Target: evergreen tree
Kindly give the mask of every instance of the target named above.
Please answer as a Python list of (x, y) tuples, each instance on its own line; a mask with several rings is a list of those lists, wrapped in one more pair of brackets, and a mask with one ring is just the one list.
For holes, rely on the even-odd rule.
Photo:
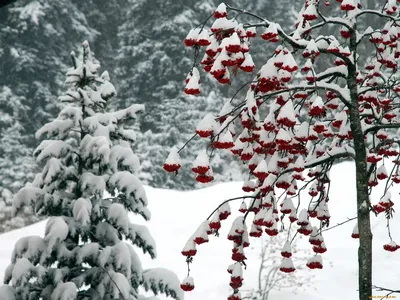
[[(0, 10), (0, 53), (1, 69), (6, 71), (0, 73), (0, 188), (7, 188), (13, 193), (33, 179), (35, 172), (35, 164), (31, 154), (35, 146), (34, 132), (42, 125), (49, 121), (57, 110), (57, 104), (52, 100), (56, 96), (63, 81), (63, 73), (69, 68), (62, 60), (70, 55), (66, 49), (75, 47), (73, 40), (80, 40), (84, 38), (91, 40), (97, 33), (89, 27), (83, 14), (74, 4), (69, 1), (56, 0), (52, 1), (36, 1), (20, 0)], [(25, 210), (24, 223), (19, 222), (15, 223), (6, 209), (2, 222), (9, 224), (28, 224), (39, 219), (35, 216), (29, 215), (29, 211)], [(2, 230), (14, 228), (7, 225)]]
[(16, 216), (12, 216), (12, 211), (13, 195), (11, 191), (5, 188), (0, 187), (0, 233), (7, 232), (14, 229), (23, 227), (30, 224), (38, 221), (39, 219), (38, 217), (32, 214), (32, 209), (29, 207), (24, 207), (24, 208), (20, 215)]
[(136, 115), (144, 111), (144, 105), (134, 104), (127, 108), (113, 112), (106, 109), (116, 94), (115, 88), (109, 81), (108, 72), (98, 75), (99, 66), (92, 58), (88, 43), (83, 42), (83, 56), (81, 60), (72, 52), (73, 67), (68, 70), (66, 83), (71, 87), (58, 99), (65, 105), (56, 119), (48, 123), (35, 133), (38, 138), (46, 137), (34, 151), (37, 164), (43, 168), (41, 173), (37, 174), (31, 186), (20, 189), (14, 199), (13, 207), (15, 214), (25, 206), (33, 205), (38, 214), (50, 217), (46, 226), (44, 238), (33, 236), (24, 237), (17, 242), (12, 255), (12, 262), (6, 270), (5, 284), (12, 282), (12, 287), (5, 285), (0, 290), (0, 295), (9, 294), (8, 299), (143, 299), (139, 294), (139, 286), (157, 293), (161, 292), (178, 299), (183, 299), (176, 274), (164, 269), (143, 269), (138, 256), (131, 244), (135, 245), (154, 258), (156, 254), (155, 243), (147, 228), (130, 222), (128, 212), (140, 215), (146, 220), (150, 218), (145, 191), (138, 177), (139, 162), (131, 147), (135, 139), (135, 133), (126, 127), (135, 120)]
[(16, 191), (24, 185), (26, 181), (26, 178), (33, 178), (34, 163), (31, 157), (32, 150), (26, 146), (26, 131), (20, 121), (25, 117), (25, 110), (27, 109), (21, 102), (21, 98), (15, 95), (11, 89), (6, 86), (2, 86), (0, 90), (0, 176), (0, 187), (6, 188), (11, 190)]
[(97, 33), (97, 34), (93, 36), (93, 41), (91, 42), (92, 48), (96, 50), (93, 54), (96, 58), (109, 66), (110, 71), (110, 76), (114, 78), (114, 73), (111, 73), (116, 71), (117, 62), (114, 53), (114, 49), (118, 48), (118, 28), (128, 20), (124, 19), (126, 8), (127, 10), (128, 1), (122, 0), (110, 0), (106, 1), (88, 0), (84, 1), (78, 0), (72, 0), (78, 10), (83, 13), (89, 27)]
[(33, 215), (32, 211), (29, 207), (25, 208), (19, 216), (12, 217), (12, 207), (13, 193), (25, 185), (27, 179), (33, 178), (34, 162), (31, 157), (32, 149), (26, 147), (25, 130), (20, 121), (23, 117), (25, 108), (22, 104), (19, 99), (8, 86), (2, 86), (0, 92), (0, 233), (25, 226), (35, 222), (40, 219)]
[(75, 46), (72, 40), (86, 38), (90, 40), (95, 36), (96, 32), (89, 27), (83, 14), (69, 1), (56, 0), (52, 1), (36, 1), (20, 0), (0, 10), (0, 52), (1, 70), (8, 70), (0, 73), (0, 140), (0, 185), (15, 191), (33, 178), (35, 170), (31, 154), (34, 147), (34, 132), (42, 125), (49, 121), (57, 110), (57, 104), (52, 100), (58, 93), (59, 88), (62, 84), (62, 77), (68, 66), (61, 59), (68, 57), (67, 49)]
[[(120, 89), (122, 97), (126, 103), (138, 102), (145, 103), (151, 113), (144, 117), (142, 124), (142, 130), (143, 134), (139, 134), (141, 148), (138, 149), (138, 155), (143, 164), (142, 178), (146, 183), (157, 187), (183, 189), (191, 188), (195, 186), (194, 182), (190, 180), (192, 166), (191, 162), (204, 145), (202, 141), (195, 139), (195, 149), (186, 156), (182, 156), (183, 166), (181, 170), (182, 180), (177, 182), (162, 170), (163, 161), (173, 146), (182, 144), (194, 134), (193, 128), (199, 123), (204, 116), (204, 112), (210, 110), (215, 113), (216, 103), (221, 104), (226, 100), (221, 93), (209, 92), (205, 91), (205, 96), (196, 98), (185, 95), (179, 88), (187, 75), (186, 71), (191, 65), (190, 59), (185, 58), (182, 48), (183, 41), (187, 33), (184, 28), (197, 24), (201, 18), (212, 13), (212, 0), (204, 1), (196, 13), (190, 6), (200, 1), (191, 0), (183, 6), (181, 2), (156, 0), (150, 1), (136, 1), (130, 1), (126, 11), (125, 22), (119, 29), (120, 51), (118, 59), (118, 75), (120, 79)], [(226, 175), (217, 179), (225, 181), (235, 178)], [(182, 106), (188, 107), (188, 111), (184, 112), (180, 110)], [(239, 169), (239, 165), (235, 164), (229, 168)], [(237, 174), (241, 172), (231, 172)]]
[[(215, 83), (207, 78), (202, 78), (203, 92), (204, 97), (189, 98), (181, 92), (180, 87), (186, 76), (191, 63), (189, 51), (181, 46), (187, 33), (185, 28), (195, 26), (212, 13), (218, 1), (210, 0), (205, 1), (193, 0), (188, 1), (134, 0), (88, 1), (72, 0), (36, 1), (20, 0), (0, 10), (0, 59), (3, 69), (9, 71), (0, 73), (0, 83), (11, 90), (12, 98), (6, 98), (20, 103), (19, 126), (8, 131), (21, 146), (7, 165), (2, 164), (9, 174), (9, 182), (20, 182), (13, 189), (19, 187), (32, 179), (33, 165), (30, 154), (34, 146), (34, 132), (53, 117), (59, 108), (52, 100), (58, 93), (63, 80), (63, 74), (67, 67), (65, 63), (68, 53), (65, 49), (72, 49), (76, 46), (73, 41), (87, 39), (96, 47), (95, 57), (115, 70), (119, 90), (123, 100), (119, 107), (124, 107), (132, 103), (145, 103), (148, 110), (153, 112), (143, 117), (141, 124), (143, 134), (150, 129), (148, 137), (138, 133), (138, 139), (145, 144), (136, 152), (143, 163), (141, 177), (146, 183), (156, 187), (170, 187), (182, 189), (193, 188), (193, 182), (185, 175), (181, 181), (173, 183), (161, 168), (164, 157), (175, 143), (173, 133), (179, 131), (178, 145), (194, 134), (193, 129), (206, 113), (219, 113), (215, 110), (232, 94), (232, 87), (226, 87), (213, 94)], [(227, 2), (262, 12), (263, 17), (284, 20), (283, 27), (289, 26), (296, 21), (289, 18), (292, 7), (297, 7), (301, 1), (278, 0), (242, 1), (235, 0)], [(253, 43), (252, 48), (260, 50), (255, 51), (254, 60), (257, 66), (265, 60), (266, 46), (262, 43)], [(199, 144), (188, 157), (183, 157), (184, 165), (181, 172), (189, 175), (191, 166), (189, 159), (201, 149), (201, 143), (196, 140)], [(238, 165), (227, 157), (229, 168), (223, 163), (224, 173), (238, 174)], [(251, 80), (251, 75), (233, 79), (241, 83)], [(215, 180), (241, 179), (234, 176), (217, 176)], [(191, 114), (183, 114), (178, 108), (183, 105), (190, 109)], [(20, 164), (24, 172), (10, 170)], [(115, 48), (119, 49), (118, 60), (112, 55)], [(16, 174), (25, 174), (23, 178), (17, 178)]]
[(0, 11), (0, 18), (1, 22), (0, 33), (1, 46), (0, 57), (2, 64), (2, 69), (8, 71), (0, 73), (0, 82), (4, 85), (10, 87), (26, 109), (25, 117), (20, 121), (30, 135), (27, 144), (34, 148), (34, 141), (32, 137), (35, 131), (51, 119), (58, 109), (53, 100), (58, 93), (63, 81), (63, 73), (69, 68), (65, 61), (69, 54), (66, 49), (74, 49), (76, 45), (73, 41), (87, 39), (91, 41), (97, 33), (89, 27), (84, 14), (70, 1), (57, 0), (51, 1), (36, 1), (20, 0)]

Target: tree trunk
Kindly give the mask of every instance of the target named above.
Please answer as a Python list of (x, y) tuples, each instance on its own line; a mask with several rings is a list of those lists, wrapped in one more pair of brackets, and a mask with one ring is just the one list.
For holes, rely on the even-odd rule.
[[(368, 300), (372, 294), (372, 235), (370, 221), (370, 214), (369, 209), (370, 205), (368, 191), (368, 172), (366, 158), (366, 147), (364, 139), (364, 135), (361, 124), (358, 103), (358, 95), (356, 79), (356, 69), (355, 65), (349, 65), (348, 70), (348, 77), (347, 81), (351, 97), (351, 107), (349, 112), (350, 118), (350, 124), (353, 136), (355, 155), (356, 177), (357, 203), (357, 209), (359, 236), (358, 263), (359, 275), (358, 273), (359, 295), (359, 300)], [(355, 62), (357, 50), (355, 28), (351, 35), (350, 44), (350, 49), (353, 53), (353, 58)]]

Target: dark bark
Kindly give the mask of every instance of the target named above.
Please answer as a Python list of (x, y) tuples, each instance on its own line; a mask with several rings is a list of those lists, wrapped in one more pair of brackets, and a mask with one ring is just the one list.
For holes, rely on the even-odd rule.
[[(368, 177), (366, 157), (366, 147), (364, 139), (364, 134), (361, 125), (358, 103), (358, 96), (356, 78), (356, 68), (354, 64), (348, 66), (348, 77), (347, 82), (351, 97), (350, 118), (350, 124), (353, 137), (355, 154), (356, 176), (357, 204), (357, 209), (359, 236), (358, 263), (359, 273), (359, 300), (368, 300), (372, 294), (372, 235), (370, 221), (368, 186)], [(354, 54), (353, 58), (356, 62), (357, 45), (356, 44), (356, 29), (355, 27), (350, 40), (350, 49)]]

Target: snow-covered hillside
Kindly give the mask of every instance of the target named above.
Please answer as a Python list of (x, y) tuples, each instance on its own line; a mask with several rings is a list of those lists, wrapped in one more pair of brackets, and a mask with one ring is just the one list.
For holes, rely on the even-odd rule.
[[(157, 242), (158, 258), (154, 261), (144, 256), (142, 261), (144, 266), (149, 267), (162, 266), (175, 271), (182, 280), (186, 276), (187, 271), (184, 257), (180, 253), (187, 240), (201, 223), (221, 201), (242, 194), (240, 183), (227, 183), (191, 192), (183, 192), (146, 188), (153, 218), (148, 224), (150, 231)], [(295, 298), (292, 290), (286, 290), (272, 293), (270, 299), (322, 300), (357, 299), (357, 253), (358, 241), (350, 237), (354, 224), (354, 221), (323, 233), (328, 250), (324, 255), (324, 270), (304, 271), (316, 274), (311, 285), (303, 291), (297, 291)], [(231, 218), (223, 224), (220, 238), (212, 237), (210, 243), (199, 246), (197, 254), (191, 267), (191, 274), (194, 278), (196, 286), (195, 290), (186, 294), (186, 300), (216, 300), (225, 299), (229, 294), (229, 275), (226, 270), (230, 263), (231, 243), (226, 237)], [(400, 251), (392, 253), (383, 250), (383, 244), (389, 242), (386, 225), (386, 220), (382, 214), (377, 218), (373, 217), (372, 223), (374, 238), (373, 246), (374, 250), (373, 281), (375, 285), (398, 289), (398, 279), (400, 275)], [(331, 175), (333, 189), (329, 204), (332, 226), (356, 215), (354, 169), (351, 163), (344, 163), (333, 168)], [(8, 264), (14, 244), (20, 237), (28, 235), (42, 235), (44, 231), (45, 221), (25, 228), (4, 234), (0, 236), (0, 281), (3, 277), (4, 271)], [(245, 251), (248, 258), (248, 267), (244, 274), (245, 282), (243, 289), (255, 287), (258, 267), (257, 248)], [(400, 243), (400, 216), (396, 216), (391, 223), (391, 232), (394, 240)], [(396, 209), (399, 191), (398, 187), (392, 194)], [(231, 206), (234, 215), (240, 203)], [(380, 195), (376, 194), (372, 197), (375, 204)], [(373, 295), (385, 295), (382, 291)]]

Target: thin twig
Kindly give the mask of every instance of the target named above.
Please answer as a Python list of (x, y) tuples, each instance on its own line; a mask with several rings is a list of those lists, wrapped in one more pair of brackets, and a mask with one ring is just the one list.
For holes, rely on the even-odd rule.
[(230, 202), (231, 201), (239, 200), (243, 200), (247, 198), (251, 198), (254, 199), (258, 196), (240, 196), (242, 197), (237, 197), (229, 199), (226, 200), (221, 203), (218, 207), (214, 209), (212, 213), (208, 216), (207, 220), (209, 220), (216, 211), (226, 203)]
[(378, 291), (383, 291), (390, 292), (384, 296), (382, 296), (382, 300), (383, 299), (389, 298), (387, 297), (391, 295), (391, 294), (398, 293), (400, 294), (400, 290), (394, 290), (386, 288), (373, 285), (372, 288), (373, 289), (377, 290)]

